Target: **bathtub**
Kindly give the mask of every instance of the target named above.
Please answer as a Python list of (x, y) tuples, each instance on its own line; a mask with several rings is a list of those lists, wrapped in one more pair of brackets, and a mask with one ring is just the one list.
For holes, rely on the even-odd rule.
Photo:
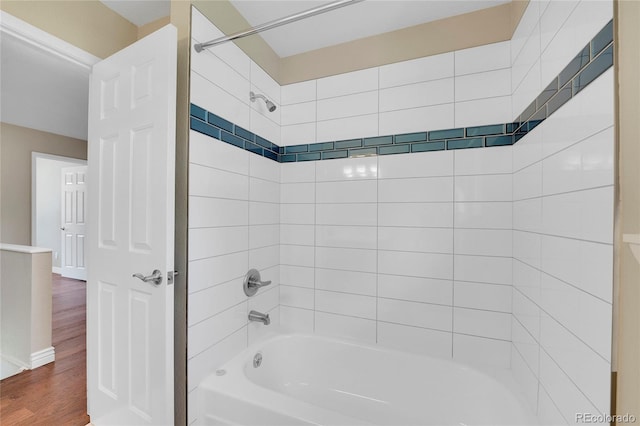
[[(448, 360), (410, 354), (371, 345), (306, 334), (280, 334), (252, 345), (207, 378), (199, 385), (197, 400), (198, 424), (213, 425), (467, 425), (529, 425), (537, 423), (516, 388), (508, 370), (498, 370), (492, 375), (469, 366)], [(261, 360), (260, 365), (254, 367), (254, 359), (258, 353)]]

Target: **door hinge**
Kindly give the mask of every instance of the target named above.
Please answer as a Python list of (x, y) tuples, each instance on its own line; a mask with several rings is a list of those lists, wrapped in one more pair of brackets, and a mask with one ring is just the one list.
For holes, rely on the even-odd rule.
[(179, 275), (178, 271), (168, 271), (167, 276), (167, 285), (173, 285), (175, 280), (175, 276)]

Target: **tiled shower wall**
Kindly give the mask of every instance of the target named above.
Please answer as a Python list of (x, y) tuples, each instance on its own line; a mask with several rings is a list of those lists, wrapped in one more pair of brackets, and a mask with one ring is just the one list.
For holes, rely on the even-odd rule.
[[(276, 162), (211, 138), (195, 131), (190, 131), (189, 195), (188, 348), (188, 396), (189, 424), (195, 423), (196, 389), (203, 378), (243, 349), (265, 329), (261, 324), (248, 323), (247, 316), (251, 309), (269, 313), (275, 325), (279, 322), (279, 239), (280, 165)], [(267, 113), (263, 103), (250, 103), (249, 90), (264, 93), (279, 105), (280, 87), (238, 48), (232, 42), (216, 49), (216, 56), (210, 52), (192, 53), (191, 101), (277, 143), (280, 132), (279, 114)], [(193, 8), (193, 44), (223, 35), (205, 17)], [(249, 299), (242, 290), (244, 276), (250, 268), (259, 269), (263, 280), (272, 280), (272, 285), (260, 290), (257, 295)]]
[[(556, 242), (578, 251), (600, 247), (599, 257), (589, 257), (588, 265), (610, 272), (610, 242), (559, 230), (571, 220), (555, 215), (562, 193), (576, 193), (561, 208), (563, 213), (584, 205), (583, 194), (597, 194), (606, 208), (606, 183), (592, 179), (586, 171), (607, 152), (569, 150), (570, 146), (601, 149), (602, 145), (578, 143), (600, 132), (591, 125), (597, 103), (611, 108), (612, 87), (604, 75), (513, 146), (281, 164), (191, 131), (189, 310), (189, 410), (194, 413), (196, 385), (220, 364), (244, 348), (263, 326), (246, 323), (246, 312), (253, 307), (271, 313), (275, 321), (301, 329), (358, 338), (407, 350), (502, 366), (512, 366), (533, 407), (549, 422), (574, 421), (569, 415), (579, 409), (604, 411), (610, 360), (602, 349), (610, 346), (610, 335), (601, 333), (611, 321), (586, 322), (590, 315), (572, 307), (593, 296), (610, 310), (610, 301), (565, 274), (578, 270), (552, 256)], [(511, 41), (281, 87), (231, 43), (192, 56), (191, 102), (281, 146), (444, 128), (510, 122), (548, 85), (543, 76), (556, 75), (611, 18), (611, 3), (602, 1), (531, 2)], [(240, 289), (245, 271), (256, 266), (274, 285), (248, 301)], [(199, 43), (222, 34), (197, 11), (193, 11), (193, 40)], [(535, 198), (546, 207), (545, 230), (526, 228), (531, 212), (523, 205)], [(582, 222), (599, 227), (598, 238), (602, 238), (611, 218), (604, 211), (596, 210)], [(275, 113), (266, 113), (263, 102), (249, 103), (248, 90), (264, 93), (279, 106)], [(528, 188), (527, 174), (537, 171), (548, 192)], [(597, 382), (586, 383), (576, 368), (597, 368)], [(575, 329), (577, 323), (599, 330), (596, 344), (584, 329)], [(521, 254), (524, 249), (538, 251), (539, 265)], [(525, 265), (531, 267), (532, 282), (520, 279)], [(563, 174), (557, 171), (578, 167), (585, 174)], [(603, 275), (599, 290), (606, 292), (612, 284)], [(538, 299), (525, 289), (538, 283)], [(531, 245), (522, 238), (540, 239), (539, 245)], [(593, 362), (593, 352), (606, 363)]]
[[(513, 343), (511, 367), (530, 403), (545, 424), (578, 424), (576, 413), (609, 414), (611, 358), (613, 230), (613, 155), (613, 70), (610, 69), (513, 146)], [(553, 1), (530, 3), (512, 41), (514, 116), (523, 110), (612, 18), (612, 1)]]
[(288, 164), (282, 164), (281, 207), (281, 323), (298, 330), (348, 337), (416, 352), (505, 367), (509, 366), (511, 325), (511, 146), (486, 149), (448, 151)]

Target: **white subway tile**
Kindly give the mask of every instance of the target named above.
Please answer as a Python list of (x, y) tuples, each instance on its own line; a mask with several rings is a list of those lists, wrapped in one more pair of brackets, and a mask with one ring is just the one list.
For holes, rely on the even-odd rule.
[(453, 322), (453, 331), (457, 333), (510, 341), (511, 339), (511, 315), (507, 313), (496, 312), (473, 309), (454, 307), (453, 312), (454, 317)]
[[(513, 171), (516, 172), (542, 159), (542, 130), (545, 125), (546, 121), (545, 121), (528, 133), (513, 146)], [(520, 114), (520, 112), (516, 112), (516, 114)]]
[(474, 229), (455, 229), (454, 236), (455, 254), (478, 255), (512, 257), (512, 230)]
[(454, 127), (454, 103), (430, 106), (384, 112), (379, 113), (379, 131), (380, 135), (385, 135), (443, 129)]
[(379, 202), (448, 202), (453, 201), (453, 177), (432, 177), (430, 178), (383, 179), (378, 181), (378, 186)]
[(612, 295), (613, 247), (610, 245), (544, 235), (541, 242), (542, 250), (541, 269), (546, 272), (606, 301), (611, 303)]
[(453, 285), (452, 281), (447, 280), (392, 275), (378, 274), (378, 296), (386, 298), (445, 305), (452, 306)]
[(271, 246), (279, 244), (280, 240), (280, 225), (276, 224), (277, 225), (253, 225), (249, 227), (249, 248), (252, 249)]
[(507, 341), (458, 334), (453, 333), (453, 359), (468, 364), (491, 366), (501, 368), (509, 368), (510, 364), (510, 359), (511, 343)]
[(540, 197), (542, 194), (542, 183), (543, 179), (542, 162), (537, 162), (513, 174), (513, 200), (521, 200), (536, 197)]
[[(279, 261), (279, 245), (272, 246), (254, 249), (249, 250), (249, 264), (251, 268), (257, 269), (263, 273), (263, 279), (278, 282), (278, 278), (275, 274), (279, 274), (279, 268), (277, 268)], [(269, 274), (266, 273), (269, 268)]]
[(519, 287), (513, 291), (512, 308), (514, 318), (519, 322), (530, 336), (535, 340), (539, 340), (540, 336), (540, 319), (541, 311), (539, 306), (533, 301), (526, 297), (521, 292)]
[(357, 157), (353, 158), (339, 159), (317, 162), (316, 167), (316, 182), (337, 181), (375, 179), (378, 175), (378, 157)]
[(576, 413), (598, 413), (597, 408), (593, 405), (567, 376), (549, 356), (545, 351), (541, 351), (540, 364), (540, 378), (541, 388), (547, 391), (552, 401), (558, 408), (564, 418), (569, 419), (573, 425), (576, 418)]
[(613, 126), (547, 158), (543, 162), (543, 193), (546, 195), (597, 187), (613, 184), (614, 176), (614, 155)]
[[(267, 313), (277, 307), (279, 303), (279, 286), (274, 287), (268, 287), (259, 289), (257, 294), (248, 299), (248, 303), (247, 312), (254, 310), (260, 312)], [(249, 329), (249, 333), (251, 336), (251, 326)], [(274, 318), (274, 323), (279, 323)], [(263, 279), (267, 279), (266, 275)]]
[(539, 233), (526, 232), (515, 230), (513, 232), (513, 257), (535, 268), (540, 268), (541, 264), (541, 245), (542, 237)]
[(540, 298), (541, 272), (537, 269), (521, 261), (514, 259), (513, 266), (513, 282), (514, 288), (516, 288), (525, 295), (535, 302), (539, 302)]
[(296, 308), (280, 305), (280, 325), (288, 329), (305, 333), (313, 333), (314, 329), (314, 311), (310, 310)]
[(378, 175), (380, 179), (401, 178), (419, 178), (428, 177), (453, 176), (453, 160), (454, 154), (450, 151), (440, 151), (438, 152), (432, 152), (392, 155), (378, 157)]
[(380, 88), (384, 88), (440, 79), (454, 76), (454, 53), (450, 52), (441, 54), (400, 62), (379, 67)]
[(518, 357), (521, 357), (522, 361), (525, 365), (537, 379), (539, 371), (539, 343), (534, 338), (522, 325), (514, 316), (512, 319), (512, 340), (514, 347), (512, 351), (518, 354)]
[(224, 339), (217, 344), (188, 360), (188, 366), (187, 370), (189, 391), (194, 390), (209, 374), (213, 374), (217, 369), (232, 358), (247, 346), (247, 328), (244, 327)]
[(298, 225), (286, 224), (282, 224), (280, 227), (280, 243), (285, 244), (314, 246), (314, 226), (309, 224)]
[(487, 284), (481, 283), (456, 281), (454, 284), (454, 306), (461, 307), (511, 313), (512, 286), (504, 285)]
[(249, 180), (249, 199), (252, 201), (257, 201), (274, 203), (278, 203), (280, 200), (280, 185), (279, 183), (251, 177)]
[(455, 280), (510, 285), (512, 278), (511, 258), (461, 255), (455, 255), (455, 263), (454, 276)]
[(495, 70), (455, 77), (455, 101), (457, 102), (511, 95), (511, 70), (507, 68), (505, 69)]
[(191, 8), (192, 24), (192, 36), (201, 43), (210, 39), (224, 36), (224, 34), (212, 23), (196, 8)]
[(382, 322), (378, 322), (378, 344), (403, 351), (443, 358), (450, 358), (452, 354), (452, 333), (416, 327)]
[(608, 412), (610, 407), (611, 373), (611, 364), (596, 353), (557, 322), (543, 312), (541, 320), (541, 344), (547, 353), (601, 412)]
[[(525, 77), (530, 71), (532, 67), (540, 58), (540, 28), (537, 23), (533, 28), (531, 33), (526, 40), (518, 56), (513, 58), (512, 73), (511, 81), (512, 85), (512, 91), (515, 92), (515, 89), (519, 87)], [(512, 45), (514, 42), (512, 39)]]
[[(283, 125), (281, 128), (281, 138), (280, 145), (281, 147), (301, 144), (314, 143), (317, 141), (316, 136), (316, 125), (315, 120), (311, 123), (307, 123), (290, 125)], [(283, 167), (286, 164), (298, 164), (296, 163), (282, 163)]]
[(280, 201), (281, 204), (296, 203), (315, 203), (315, 185), (312, 183), (282, 183), (280, 186), (280, 192), (281, 196)]
[(281, 169), (281, 183), (290, 183), (315, 182), (315, 164), (312, 162), (303, 162), (299, 163), (283, 163), (280, 165)]
[[(280, 144), (280, 126), (277, 121), (273, 121), (274, 117), (269, 117), (251, 108), (250, 115), (250, 131), (278, 145)], [(265, 114), (270, 114), (272, 113), (265, 112)]]
[(541, 37), (541, 48), (543, 52), (551, 41), (562, 27), (567, 19), (573, 11), (580, 1), (578, 0), (568, 0), (564, 1), (550, 1), (545, 11), (541, 15), (540, 19)]
[(258, 65), (253, 61), (251, 61), (251, 84), (257, 88), (260, 92), (266, 96), (273, 102), (280, 106), (281, 100), (280, 85), (266, 72)]
[(449, 254), (417, 253), (378, 250), (378, 272), (383, 274), (400, 275), (418, 277), (424, 277), (444, 279), (451, 279), (453, 271), (453, 256)]
[(267, 180), (278, 183), (280, 183), (280, 167), (279, 163), (265, 157), (254, 155), (249, 155), (250, 173), (251, 177)]
[(316, 247), (315, 252), (315, 265), (320, 268), (348, 270), (366, 272), (376, 272), (376, 250), (371, 250), (338, 248)]
[(249, 175), (249, 157), (250, 153), (239, 148), (209, 137), (200, 133), (194, 131), (190, 131), (189, 148), (190, 163), (194, 163), (236, 173), (245, 175)]
[(401, 227), (378, 227), (378, 248), (382, 250), (392, 250), (418, 252), (445, 253), (453, 253), (453, 230), (445, 228), (423, 228)]
[(455, 123), (448, 127), (463, 127), (476, 126), (490, 124), (498, 124), (508, 122), (512, 120), (511, 107), (511, 96), (500, 96), (496, 97), (459, 102), (455, 102)]
[(189, 230), (189, 238), (188, 242), (189, 250), (189, 260), (194, 260), (223, 255), (235, 252), (244, 251), (248, 249), (248, 226), (240, 226), (238, 227), (208, 228), (194, 229)]
[(284, 265), (314, 267), (314, 247), (296, 246), (281, 244), (280, 247), (280, 263)]
[(502, 42), (494, 43), (461, 50), (455, 51), (455, 74), (460, 75), (469, 74), (507, 68), (511, 68), (511, 62), (510, 41), (504, 41)]
[(519, 387), (522, 392), (530, 410), (534, 413), (537, 412), (538, 380), (526, 363), (516, 348), (512, 344), (511, 355), (511, 370), (514, 378)]
[(454, 102), (454, 78), (446, 78), (438, 80), (417, 83), (384, 89), (381, 89), (379, 93), (379, 102), (380, 112), (392, 111), (420, 107), (450, 103)]
[(231, 334), (247, 324), (247, 302), (243, 302), (212, 317), (188, 328), (188, 338), (189, 344), (187, 349), (189, 359), (209, 348)]
[(285, 85), (281, 87), (281, 99), (282, 105), (288, 105), (311, 101), (315, 101), (316, 97), (316, 80), (302, 82), (293, 84)]
[(376, 297), (351, 294), (329, 291), (315, 290), (315, 309), (318, 311), (353, 316), (361, 318), (376, 319)]
[(189, 197), (189, 228), (232, 226), (247, 225), (249, 220), (248, 202), (244, 201), (199, 197)]
[(377, 227), (349, 226), (341, 226), (319, 225), (315, 227), (316, 246), (321, 247), (334, 247), (351, 248), (376, 249), (377, 237)]
[(191, 72), (190, 85), (190, 102), (199, 106), (215, 114), (244, 128), (249, 129), (250, 123), (250, 113), (251, 109), (248, 103), (248, 97), (246, 102), (240, 100), (195, 72)]
[(527, 7), (515, 30), (511, 40), (511, 60), (513, 64), (520, 54), (523, 47), (536, 25), (538, 24), (540, 15), (539, 10), (539, 6), (540, 2), (535, 1), (527, 3)]
[(316, 137), (317, 141), (343, 140), (363, 137), (378, 136), (378, 113), (372, 114), (321, 121), (317, 122), (316, 133)]
[(323, 99), (333, 97), (374, 90), (378, 89), (378, 68), (369, 68), (364, 70), (346, 73), (323, 78), (317, 80), (317, 99)]
[(504, 229), (511, 229), (513, 224), (512, 217), (512, 202), (455, 202), (454, 207), (455, 214), (454, 221), (455, 228), (481, 228)]
[(331, 98), (321, 100), (317, 101), (317, 120), (322, 121), (371, 114), (378, 112), (378, 91), (372, 91)]
[(327, 335), (340, 337), (373, 343), (376, 341), (376, 321), (348, 316), (338, 315), (321, 312), (315, 312), (315, 332), (322, 335)]
[(493, 147), (490, 149), (469, 149), (455, 150), (455, 175), (473, 175), (496, 174), (508, 174), (512, 173), (512, 146), (503, 146), (501, 147)]
[(243, 76), (210, 51), (204, 51), (199, 54), (192, 55), (191, 70), (221, 88), (241, 101), (246, 101), (250, 89), (250, 84), (248, 79)]
[(582, 340), (608, 362), (611, 358), (611, 328), (612, 308), (611, 304), (598, 299), (546, 274), (542, 274), (541, 289), (541, 308)]
[(315, 221), (315, 208), (314, 204), (282, 204), (280, 207), (280, 224), (313, 224)]
[(370, 273), (351, 271), (347, 271), (315, 268), (315, 288), (321, 290), (336, 291), (341, 292), (358, 294), (372, 296), (376, 296), (377, 278), (376, 273)]
[(194, 196), (223, 198), (241, 200), (248, 200), (249, 180), (247, 176), (228, 172), (195, 164), (191, 164), (189, 168), (189, 176), (190, 180), (189, 191), (189, 195)]
[[(189, 261), (188, 268), (189, 272), (188, 281), (188, 286), (189, 294), (239, 277), (243, 277), (248, 270), (248, 255), (246, 251), (216, 257), (193, 261)], [(217, 272), (214, 274), (209, 273), (212, 270)]]
[(599, 188), (544, 197), (542, 201), (543, 211), (543, 233), (573, 238), (589, 240), (613, 245), (613, 222), (614, 190), (613, 186)]
[(517, 120), (518, 116), (531, 104), (547, 85), (541, 80), (541, 74), (540, 61), (538, 60), (531, 65), (519, 84), (514, 90), (512, 96), (512, 114), (513, 120)]
[(513, 213), (514, 229), (532, 232), (539, 232), (542, 228), (542, 200), (539, 198), (525, 200), (513, 202)]
[(324, 182), (320, 182), (316, 184), (316, 203), (368, 203), (377, 201), (377, 182), (374, 180), (364, 180), (360, 181)]
[(316, 118), (316, 105), (315, 100), (311, 102), (299, 103), (298, 104), (283, 106), (281, 110), (281, 122), (282, 126), (295, 124), (315, 122)]
[(547, 157), (612, 126), (614, 122), (613, 109), (613, 70), (609, 69), (574, 97), (543, 122), (543, 156)]
[(280, 285), (280, 304), (285, 306), (308, 309), (314, 309), (314, 290), (309, 288), (296, 287), (284, 285)]
[(539, 388), (538, 401), (538, 419), (541, 425), (548, 426), (568, 425), (569, 423), (563, 416), (558, 409), (555, 402), (551, 398), (545, 390), (544, 386), (540, 385)]
[(455, 201), (461, 202), (478, 201), (512, 201), (512, 175), (501, 175), (455, 176)]
[(255, 201), (251, 201), (248, 203), (249, 207), (249, 225), (271, 225), (280, 223), (280, 205), (273, 203), (267, 203)]
[(316, 204), (315, 208), (316, 220), (316, 224), (323, 225), (352, 225), (377, 226), (377, 214), (376, 209), (377, 205), (374, 203), (366, 203), (350, 204)]
[(191, 326), (197, 323), (221, 312), (247, 299), (242, 288), (242, 278), (238, 278), (193, 294), (189, 295), (188, 325)]
[(378, 298), (378, 317), (379, 321), (390, 322), (427, 328), (444, 331), (451, 331), (452, 327), (452, 308), (448, 306), (421, 303), (390, 299)]
[(453, 203), (380, 203), (378, 206), (378, 226), (399, 226), (422, 227), (453, 227)]
[(314, 288), (314, 267), (308, 267), (288, 265), (280, 264), (280, 278), (281, 284), (301, 287)]

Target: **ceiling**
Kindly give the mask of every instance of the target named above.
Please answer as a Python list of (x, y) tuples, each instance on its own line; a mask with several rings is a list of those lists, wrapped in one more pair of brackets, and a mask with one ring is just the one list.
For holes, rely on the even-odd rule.
[[(87, 121), (89, 70), (3, 32), (0, 38), (0, 114), (3, 122), (86, 140), (87, 136)], [(368, 36), (505, 3), (507, 0), (412, 0), (368, 0), (356, 4), (265, 32), (260, 34), (279, 56), (284, 57)], [(327, 3), (327, 1), (307, 0), (230, 0), (251, 25), (257, 25)], [(138, 26), (151, 22), (169, 14), (169, 0), (102, 0), (104, 4)]]
[(43, 49), (36, 47), (4, 32), (0, 38), (0, 93), (1, 91), (0, 104), (1, 121), (21, 126), (85, 140), (87, 136), (89, 70), (72, 63)]
[[(281, 58), (345, 42), (391, 31), (507, 3), (510, 0), (426, 0), (368, 0), (260, 33), (262, 37)], [(327, 1), (309, 1), (231, 0), (231, 2), (250, 24), (254, 26), (328, 3)]]
[[(259, 34), (281, 58), (349, 41), (444, 18), (495, 6), (509, 2), (509, 0), (368, 0), (361, 2), (264, 32)], [(229, 0), (251, 25), (255, 26), (326, 4), (332, 1), (304, 0)], [(169, 0), (100, 0), (107, 6), (138, 26), (146, 24), (169, 14)]]

